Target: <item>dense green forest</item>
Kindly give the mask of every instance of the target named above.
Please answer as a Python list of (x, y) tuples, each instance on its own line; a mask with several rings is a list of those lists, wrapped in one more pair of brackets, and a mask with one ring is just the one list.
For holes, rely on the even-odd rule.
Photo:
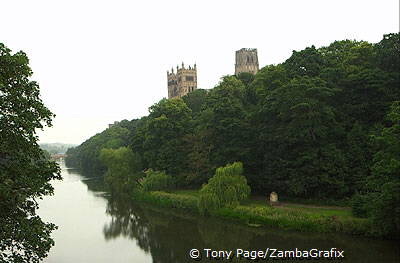
[[(379, 43), (348, 40), (336, 41), (328, 46), (319, 48), (312, 46), (295, 52), (282, 64), (265, 66), (255, 75), (244, 73), (237, 76), (225, 76), (217, 86), (208, 90), (197, 90), (179, 99), (163, 99), (149, 108), (149, 115), (139, 119), (124, 121), (94, 136), (77, 147), (68, 150), (67, 164), (89, 171), (106, 172), (105, 163), (112, 161), (119, 172), (119, 180), (127, 180), (133, 184), (140, 184), (140, 178), (146, 176), (145, 169), (161, 171), (171, 177), (171, 184), (178, 188), (198, 189), (214, 175), (216, 168), (235, 162), (243, 162), (243, 174), (253, 194), (266, 194), (276, 190), (281, 196), (294, 198), (336, 200), (352, 200), (354, 214), (361, 217), (370, 217), (377, 222), (378, 231), (386, 233), (400, 230), (400, 39), (398, 33), (385, 35)], [(125, 150), (104, 152), (104, 149), (117, 149), (121, 147)]]

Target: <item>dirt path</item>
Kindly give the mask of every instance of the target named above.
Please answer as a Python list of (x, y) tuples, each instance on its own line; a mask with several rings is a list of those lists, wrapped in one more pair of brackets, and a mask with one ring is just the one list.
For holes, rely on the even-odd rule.
[[(321, 209), (340, 210), (351, 210), (351, 208), (349, 207), (338, 206), (320, 205), (306, 204), (291, 202), (279, 202), (279, 206), (288, 207), (308, 208)], [(249, 199), (259, 202), (264, 202), (267, 204), (268, 200), (266, 197), (260, 196), (253, 196)]]

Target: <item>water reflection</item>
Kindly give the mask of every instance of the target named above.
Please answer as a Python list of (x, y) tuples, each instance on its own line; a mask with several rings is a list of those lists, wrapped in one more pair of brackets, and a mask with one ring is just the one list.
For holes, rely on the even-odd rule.
[(188, 251), (193, 248), (203, 249), (210, 248), (217, 250), (235, 250), (239, 248), (247, 250), (264, 250), (268, 247), (286, 250), (298, 248), (303, 250), (315, 248), (328, 250), (333, 247), (345, 250), (346, 262), (398, 262), (398, 249), (393, 242), (371, 240), (340, 235), (291, 232), (274, 229), (258, 228), (252, 228), (209, 218), (198, 218), (188, 215), (180, 215), (173, 212), (135, 204), (130, 204), (124, 200), (110, 199), (107, 205), (107, 212), (113, 219), (103, 227), (104, 236), (108, 241), (123, 236), (135, 240), (137, 245), (142, 249), (151, 253), (154, 262), (170, 263), (189, 262)]
[(112, 201), (110, 200), (107, 205), (106, 213), (111, 215), (112, 219), (109, 223), (104, 226), (103, 230), (104, 236), (106, 240), (110, 240), (115, 239), (121, 236), (126, 237), (132, 240), (135, 240), (137, 245), (145, 251), (147, 252), (150, 250), (149, 231), (149, 224), (145, 217), (140, 214), (140, 211), (129, 205), (125, 202), (120, 201), (118, 202)]
[[(251, 250), (264, 250), (268, 247), (280, 249), (308, 249), (312, 248), (327, 249), (334, 247), (345, 250), (345, 262), (399, 262), (399, 249), (394, 242), (373, 240), (344, 235), (291, 232), (269, 228), (252, 228), (221, 220), (194, 216), (140, 204), (136, 204), (124, 198), (117, 199), (110, 196), (107, 192), (103, 182), (103, 178), (95, 174), (83, 174), (73, 169), (63, 169), (64, 181), (56, 183), (55, 187), (56, 195), (48, 199), (55, 204), (46, 206), (43, 213), (49, 215), (49, 221), (53, 221), (61, 227), (55, 234), (56, 240), (56, 246), (51, 252), (48, 262), (145, 262), (168, 263), (193, 262), (187, 254), (193, 248), (201, 249), (208, 248), (216, 250), (235, 250), (239, 248)], [(60, 212), (56, 209), (61, 206)]]
[(102, 185), (102, 178), (97, 176), (86, 176), (73, 169), (66, 169), (62, 165), (62, 171), (63, 181), (56, 181), (52, 183), (55, 190), (54, 196), (47, 197), (40, 202), (40, 208), (37, 213), (46, 221), (52, 222), (60, 227), (51, 234), (55, 241), (55, 246), (51, 249), (49, 255), (43, 262), (49, 263), (94, 262), (98, 263), (121, 262), (152, 262), (151, 255), (143, 250), (130, 239), (122, 237), (116, 238), (111, 242), (107, 242), (104, 237), (103, 230), (104, 225), (110, 222), (113, 218), (106, 214), (107, 200), (107, 196)]

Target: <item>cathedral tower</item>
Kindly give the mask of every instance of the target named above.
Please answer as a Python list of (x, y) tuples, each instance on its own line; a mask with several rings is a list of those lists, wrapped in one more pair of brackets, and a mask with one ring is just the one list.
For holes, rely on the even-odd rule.
[(258, 72), (259, 68), (259, 64), (258, 60), (257, 49), (249, 49), (243, 48), (235, 52), (237, 53), (236, 54), (235, 73), (235, 75), (237, 75), (243, 72), (247, 72), (250, 73), (255, 74)]
[(193, 67), (189, 66), (186, 69), (183, 63), (181, 69), (177, 66), (175, 74), (173, 67), (171, 70), (171, 72), (167, 71), (168, 89), (168, 98), (179, 98), (197, 89), (197, 69), (195, 63)]

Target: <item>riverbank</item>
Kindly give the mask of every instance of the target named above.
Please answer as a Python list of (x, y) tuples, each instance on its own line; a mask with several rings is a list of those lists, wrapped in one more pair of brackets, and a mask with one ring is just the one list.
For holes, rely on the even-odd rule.
[[(370, 236), (375, 236), (371, 231), (372, 222), (368, 219), (357, 218), (351, 215), (351, 210), (339, 207), (326, 207), (305, 205), (289, 203), (283, 203), (279, 206), (270, 206), (265, 202), (255, 199), (251, 199), (234, 208), (223, 208), (210, 212), (210, 216), (231, 220), (254, 227), (268, 226), (277, 227), (284, 229), (307, 232), (318, 232), (322, 233), (335, 232), (357, 235)], [(198, 191), (183, 191), (165, 192), (160, 191), (146, 192), (136, 192), (133, 199), (165, 208), (172, 208), (191, 213), (200, 214), (197, 206), (198, 198)]]

